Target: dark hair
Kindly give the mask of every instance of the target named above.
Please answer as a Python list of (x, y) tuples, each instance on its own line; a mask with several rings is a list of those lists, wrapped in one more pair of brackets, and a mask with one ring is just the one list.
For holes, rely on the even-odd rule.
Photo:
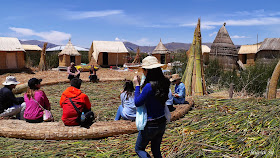
[(129, 97), (134, 96), (134, 89), (135, 91), (133, 84), (134, 83), (130, 80), (126, 80), (124, 85), (123, 86), (124, 90), (122, 91), (126, 92), (127, 97), (126, 98), (127, 101)]
[(73, 80), (72, 78), (70, 82), (71, 86), (72, 86), (78, 89), (80, 89), (82, 81), (81, 79), (77, 78), (73, 78)]
[(164, 107), (166, 100), (167, 102), (169, 90), (170, 85), (170, 81), (164, 76), (160, 67), (157, 68), (151, 69), (147, 69), (147, 73), (146, 78), (143, 85), (142, 84), (142, 88), (148, 83), (150, 83), (154, 92), (155, 92), (155, 96), (160, 102)]

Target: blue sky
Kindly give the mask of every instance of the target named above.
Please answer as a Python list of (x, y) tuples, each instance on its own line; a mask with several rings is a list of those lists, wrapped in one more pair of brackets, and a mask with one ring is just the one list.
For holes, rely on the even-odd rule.
[(280, 0), (253, 1), (239, 0), (232, 1), (228, 0), (143, 0), (50, 0), (46, 1), (38, 0), (2, 0), (0, 12), (0, 37), (17, 37), (22, 40), (36, 40), (45, 41), (57, 44), (66, 44), (70, 37), (73, 44), (76, 45), (89, 48), (93, 40), (97, 40), (114, 41), (114, 40), (127, 41), (143, 46), (152, 46), (157, 44), (161, 38), (163, 43), (176, 42), (191, 43), (197, 19), (201, 17), (201, 22), (202, 42), (213, 42), (216, 34), (225, 21), (227, 23), (226, 27), (234, 43), (239, 45), (246, 44), (253, 44), (257, 42), (257, 33), (258, 35), (258, 41), (262, 41), (266, 38), (280, 37)]

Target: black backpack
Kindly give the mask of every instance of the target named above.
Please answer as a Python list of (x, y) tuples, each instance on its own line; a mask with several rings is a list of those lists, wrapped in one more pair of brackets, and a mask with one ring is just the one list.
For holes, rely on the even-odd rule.
[(81, 127), (90, 128), (90, 127), (93, 123), (94, 119), (94, 113), (91, 111), (89, 111), (84, 114), (85, 118), (82, 122), (81, 120), (81, 116), (82, 114), (76, 106), (71, 99), (70, 97), (69, 99), (70, 101), (73, 106), (78, 114), (78, 117), (76, 121), (80, 124)]

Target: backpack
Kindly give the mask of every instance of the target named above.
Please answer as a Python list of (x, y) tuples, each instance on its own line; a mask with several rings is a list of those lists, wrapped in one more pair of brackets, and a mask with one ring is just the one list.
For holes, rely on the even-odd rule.
[(78, 114), (78, 116), (76, 120), (79, 123), (81, 127), (90, 128), (90, 127), (93, 123), (94, 119), (94, 113), (91, 111), (85, 112), (87, 113), (82, 114), (73, 102), (71, 98), (69, 98), (70, 101), (73, 106)]

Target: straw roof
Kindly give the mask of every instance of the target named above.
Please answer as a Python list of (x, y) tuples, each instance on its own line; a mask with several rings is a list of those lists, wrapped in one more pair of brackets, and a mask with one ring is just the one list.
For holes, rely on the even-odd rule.
[(211, 50), (207, 45), (201, 45), (202, 47), (202, 54), (206, 53), (210, 53), (210, 49)]
[(35, 51), (42, 51), (42, 49), (37, 45), (28, 45), (22, 44), (22, 46), (24, 50)]
[(228, 32), (227, 31), (225, 27), (226, 23), (224, 23), (224, 24), (220, 29), (218, 32), (216, 37), (212, 45), (211, 44), (211, 49), (210, 54), (217, 55), (235, 56), (239, 55), (238, 54), (236, 50), (236, 48), (230, 37)]
[(0, 51), (25, 51), (17, 38), (9, 37), (0, 37)]
[(70, 38), (67, 44), (63, 50), (57, 55), (59, 56), (64, 55), (77, 56), (81, 56), (81, 55), (75, 48), (72, 44)]
[(260, 46), (259, 51), (264, 50), (280, 50), (280, 38), (265, 38), (265, 39), (262, 43), (261, 48)]
[(160, 38), (160, 41), (156, 47), (153, 51), (152, 54), (165, 54), (169, 52), (169, 51), (163, 44)]
[(251, 45), (242, 45), (239, 50), (238, 53), (239, 54), (256, 54), (261, 45), (262, 44), (255, 44)]
[[(67, 46), (63, 45), (59, 45), (61, 46), (58, 46), (50, 48), (49, 48), (45, 51), (47, 52), (61, 51)], [(73, 45), (76, 50), (80, 52), (81, 51), (89, 51), (89, 49), (77, 46), (75, 46)]]
[(96, 61), (98, 60), (98, 56), (100, 52), (115, 53), (128, 53), (128, 51), (125, 46), (123, 42), (119, 41), (93, 41), (91, 46), (90, 51), (93, 52), (93, 56)]

